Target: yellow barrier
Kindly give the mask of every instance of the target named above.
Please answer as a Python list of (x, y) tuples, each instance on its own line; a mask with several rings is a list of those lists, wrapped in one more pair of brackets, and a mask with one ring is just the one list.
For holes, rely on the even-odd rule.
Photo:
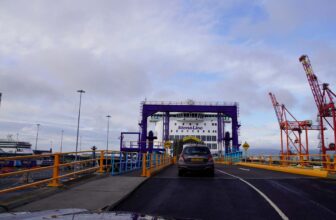
[[(142, 171), (141, 176), (146, 177), (150, 177), (161, 170), (170, 165), (173, 164), (174, 159), (164, 153), (164, 155), (156, 154), (156, 156), (154, 159), (154, 154), (148, 154), (144, 153), (142, 157), (143, 157), (142, 164)], [(147, 161), (147, 160), (149, 156), (149, 161)]]
[(285, 167), (272, 165), (268, 165), (258, 164), (246, 162), (240, 162), (236, 164), (239, 165), (256, 168), (265, 169), (270, 170), (283, 172), (295, 174), (304, 175), (309, 176), (326, 178), (328, 175), (328, 171), (322, 170), (317, 170), (300, 168), (290, 167)]

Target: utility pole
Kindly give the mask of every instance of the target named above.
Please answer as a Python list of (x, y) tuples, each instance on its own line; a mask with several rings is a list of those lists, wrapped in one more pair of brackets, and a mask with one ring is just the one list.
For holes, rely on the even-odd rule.
[(109, 138), (109, 121), (111, 117), (110, 115), (105, 116), (107, 117), (107, 136), (106, 151), (106, 156), (105, 161), (106, 159), (105, 166), (106, 164), (106, 169), (107, 171), (108, 159), (108, 152)]
[(81, 110), (81, 104), (82, 94), (86, 92), (83, 90), (77, 90), (78, 93), (80, 93), (79, 108), (78, 116), (77, 131), (76, 142), (75, 161), (77, 161), (78, 143), (79, 135), (80, 116)]
[(62, 152), (63, 138), (64, 131), (63, 128), (61, 132), (61, 136), (60, 149), (61, 154)]
[(37, 126), (36, 140), (35, 145), (35, 152), (37, 149), (38, 137), (40, 124), (36, 124)]

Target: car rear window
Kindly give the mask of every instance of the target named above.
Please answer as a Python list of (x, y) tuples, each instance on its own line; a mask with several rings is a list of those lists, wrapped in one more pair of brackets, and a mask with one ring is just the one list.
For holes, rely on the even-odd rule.
[(184, 154), (189, 155), (205, 155), (210, 154), (210, 151), (208, 147), (186, 147), (183, 152)]

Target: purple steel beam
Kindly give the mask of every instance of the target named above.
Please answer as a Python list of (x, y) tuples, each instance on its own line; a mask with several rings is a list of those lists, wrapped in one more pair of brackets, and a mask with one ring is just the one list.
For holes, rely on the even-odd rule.
[(222, 125), (222, 117), (220, 113), (218, 114), (217, 115), (217, 123), (218, 129), (217, 134), (218, 142), (221, 142), (223, 140)]
[(129, 149), (133, 149), (130, 151), (134, 152), (132, 151), (140, 151), (140, 144), (138, 148), (124, 148), (122, 145), (122, 144), (124, 137), (125, 133), (126, 135), (129, 134), (137, 134), (138, 136), (138, 143), (140, 143), (140, 132), (121, 132), (120, 141), (120, 151), (129, 151)]
[(164, 141), (168, 141), (169, 139), (169, 112), (165, 112), (163, 123), (165, 124), (163, 124), (164, 129), (163, 132), (164, 130), (163, 139)]
[(218, 113), (222, 113), (232, 118), (232, 132), (233, 144), (239, 151), (238, 140), (238, 133), (237, 131), (238, 127), (238, 123), (237, 119), (238, 115), (237, 110), (237, 105), (227, 106), (223, 106), (215, 105), (217, 106), (205, 105), (169, 105), (161, 104), (163, 105), (147, 104), (143, 105), (141, 126), (142, 130), (141, 135), (141, 152), (147, 152), (146, 146), (147, 128), (147, 117), (151, 116), (157, 112), (201, 112)]

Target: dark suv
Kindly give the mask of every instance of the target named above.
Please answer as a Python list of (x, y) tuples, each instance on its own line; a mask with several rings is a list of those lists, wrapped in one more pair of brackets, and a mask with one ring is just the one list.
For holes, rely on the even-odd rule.
[(179, 158), (178, 163), (178, 175), (182, 177), (184, 173), (188, 171), (199, 171), (206, 172), (209, 176), (214, 176), (214, 165), (213, 158), (209, 149), (206, 145), (201, 145), (193, 144), (184, 146), (183, 150)]

